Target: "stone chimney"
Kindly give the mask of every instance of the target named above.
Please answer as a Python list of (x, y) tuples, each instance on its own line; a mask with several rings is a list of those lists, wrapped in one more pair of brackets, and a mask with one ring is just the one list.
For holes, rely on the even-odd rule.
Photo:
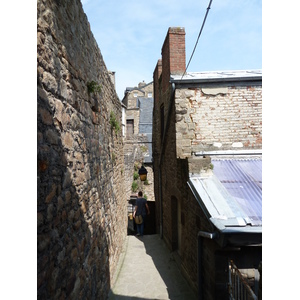
[(166, 36), (162, 49), (162, 88), (164, 92), (169, 86), (170, 75), (180, 75), (184, 73), (186, 66), (185, 43), (185, 29), (182, 27), (170, 27)]
[(139, 87), (140, 89), (146, 85), (145, 81), (142, 82), (141, 81), (138, 85), (138, 89)]

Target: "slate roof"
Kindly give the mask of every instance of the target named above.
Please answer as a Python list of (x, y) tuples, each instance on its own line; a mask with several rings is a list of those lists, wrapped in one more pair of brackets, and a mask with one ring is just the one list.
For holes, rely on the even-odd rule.
[(148, 98), (138, 97), (138, 106), (140, 109), (139, 129), (139, 133), (142, 134), (147, 137), (148, 142), (147, 147), (148, 145), (148, 152), (145, 156), (144, 158), (144, 162), (149, 163), (153, 162), (152, 161), (152, 129), (153, 107), (153, 98)]
[(139, 133), (152, 133), (152, 127), (153, 107), (153, 98), (144, 98), (140, 97), (138, 98), (140, 111), (139, 129)]

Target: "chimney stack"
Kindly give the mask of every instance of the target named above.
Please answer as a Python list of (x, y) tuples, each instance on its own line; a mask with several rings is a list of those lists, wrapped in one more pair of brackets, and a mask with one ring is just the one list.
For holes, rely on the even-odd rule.
[(146, 84), (144, 80), (142, 83), (141, 81), (138, 85), (138, 88), (141, 88), (145, 86)]
[(184, 73), (186, 66), (185, 41), (185, 29), (182, 27), (170, 27), (166, 36), (162, 49), (162, 87), (164, 92), (168, 88), (170, 77), (170, 75), (180, 75)]
[(159, 79), (161, 75), (162, 71), (162, 61), (160, 58), (157, 63), (156, 67), (153, 74), (153, 86), (154, 98), (155, 102), (158, 102), (159, 100)]

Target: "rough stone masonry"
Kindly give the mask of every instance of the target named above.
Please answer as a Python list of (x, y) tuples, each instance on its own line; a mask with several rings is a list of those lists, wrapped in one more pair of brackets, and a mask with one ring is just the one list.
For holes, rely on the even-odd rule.
[(100, 51), (91, 31), (87, 18), (83, 11), (80, 0), (38, 0), (37, 6), (37, 167), (37, 291), (38, 299), (105, 299), (113, 280), (119, 255), (127, 232), (126, 200), (124, 196), (124, 167), (123, 144), (121, 133), (116, 124), (121, 123), (121, 106)]

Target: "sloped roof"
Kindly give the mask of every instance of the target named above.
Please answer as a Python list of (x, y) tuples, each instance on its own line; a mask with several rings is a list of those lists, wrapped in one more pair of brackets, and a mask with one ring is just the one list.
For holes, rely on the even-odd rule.
[[(140, 110), (139, 127), (140, 125), (139, 132), (142, 133), (152, 133), (152, 128), (153, 108), (153, 98), (150, 98), (138, 97), (139, 104)], [(146, 127), (145, 126), (145, 125), (150, 125)]]
[(147, 146), (148, 150), (146, 154), (144, 156), (144, 162), (147, 163), (152, 163), (152, 130), (153, 108), (153, 98), (150, 98), (138, 97), (139, 106), (140, 110), (139, 127), (139, 133), (142, 134), (147, 137)]
[(262, 71), (259, 69), (255, 70), (237, 70), (219, 71), (215, 71), (193, 72), (187, 72), (182, 78), (182, 75), (171, 75), (171, 82), (177, 83), (181, 83), (204, 82), (212, 82), (233, 81), (258, 80), (262, 80)]
[(246, 214), (249, 218), (252, 225), (262, 225), (262, 159), (253, 159), (233, 160), (227, 159), (225, 160), (212, 160), (214, 167), (214, 173), (226, 189), (235, 199), (240, 207)]
[(204, 176), (196, 176), (190, 177), (188, 184), (205, 214), (207, 218), (211, 221), (215, 228), (221, 232), (262, 233), (262, 160), (257, 158), (255, 159), (212, 159), (211, 161), (214, 167), (212, 175)]

